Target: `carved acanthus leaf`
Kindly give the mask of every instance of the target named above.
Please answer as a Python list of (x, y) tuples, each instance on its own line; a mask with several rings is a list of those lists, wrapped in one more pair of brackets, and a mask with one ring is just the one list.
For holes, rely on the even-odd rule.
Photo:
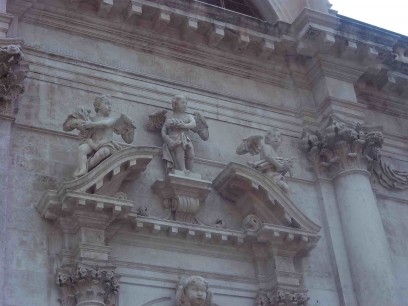
[(309, 298), (306, 293), (300, 292), (293, 292), (286, 290), (279, 289), (271, 293), (259, 294), (256, 299), (256, 306), (307, 306), (308, 304)]
[(14, 45), (10, 45), (6, 47), (0, 47), (0, 113), (12, 114), (13, 112), (14, 106), (20, 94), (24, 93), (23, 81), (26, 77), (28, 69), (28, 65), (22, 63), (23, 55), (20, 47)]
[(67, 306), (75, 305), (88, 299), (97, 300), (104, 302), (108, 301), (111, 296), (118, 294), (119, 284), (112, 269), (101, 269), (97, 267), (89, 267), (82, 265), (78, 265), (76, 270), (71, 272), (60, 271), (57, 276), (57, 284), (61, 290), (61, 297), (60, 301), (62, 305)]
[(381, 132), (371, 132), (367, 131), (359, 124), (347, 124), (336, 117), (332, 115), (326, 128), (321, 131), (317, 131), (305, 130), (302, 135), (300, 143), (301, 149), (308, 154), (309, 159), (312, 163), (316, 170), (320, 171), (324, 169), (331, 169), (335, 168), (339, 170), (358, 168), (365, 168), (367, 162), (372, 162), (380, 159), (380, 151), (383, 141), (383, 136)]

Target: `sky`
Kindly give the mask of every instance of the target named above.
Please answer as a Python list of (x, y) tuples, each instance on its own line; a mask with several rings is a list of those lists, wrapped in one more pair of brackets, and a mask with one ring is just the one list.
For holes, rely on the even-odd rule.
[(362, 21), (388, 30), (408, 36), (408, 0), (329, 0), (332, 5), (333, 3), (332, 9), (338, 11), (338, 14)]

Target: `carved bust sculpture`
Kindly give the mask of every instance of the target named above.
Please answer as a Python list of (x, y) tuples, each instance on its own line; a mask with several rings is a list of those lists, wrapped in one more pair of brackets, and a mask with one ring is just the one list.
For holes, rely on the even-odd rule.
[(285, 177), (286, 173), (290, 172), (293, 166), (293, 158), (287, 158), (279, 157), (276, 151), (282, 141), (281, 134), (278, 130), (274, 129), (266, 133), (265, 137), (259, 135), (251, 136), (243, 140), (241, 144), (237, 147), (236, 153), (239, 155), (243, 155), (248, 153), (252, 155), (260, 155), (260, 161), (253, 163), (249, 163), (249, 165), (268, 176), (282, 189), (287, 192), (289, 189)]
[(74, 171), (74, 176), (78, 177), (82, 176), (116, 151), (121, 149), (120, 145), (113, 141), (113, 133), (120, 134), (126, 143), (131, 143), (133, 140), (135, 127), (129, 118), (123, 114), (119, 117), (113, 117), (111, 114), (111, 103), (108, 95), (100, 95), (95, 98), (94, 102), (95, 116), (90, 117), (91, 111), (85, 107), (79, 107), (71, 114), (67, 118), (63, 126), (64, 131), (71, 131), (75, 129), (79, 130), (79, 134), (81, 141), (78, 151), (78, 168)]
[(162, 157), (165, 163), (167, 173), (177, 170), (183, 171), (187, 173), (193, 170), (194, 160), (194, 148), (188, 134), (190, 130), (198, 134), (202, 140), (207, 140), (209, 136), (208, 127), (204, 118), (198, 112), (193, 115), (186, 113), (187, 107), (187, 98), (181, 94), (173, 97), (172, 102), (172, 113), (168, 115), (166, 110), (160, 110), (155, 112), (149, 116), (149, 120), (146, 125), (147, 131), (161, 131), (161, 135), (164, 143), (163, 148), (163, 153)]
[(199, 276), (191, 276), (182, 280), (177, 290), (176, 297), (176, 306), (217, 306), (214, 304), (212, 304), (212, 294), (209, 290), (208, 282), (203, 278)]

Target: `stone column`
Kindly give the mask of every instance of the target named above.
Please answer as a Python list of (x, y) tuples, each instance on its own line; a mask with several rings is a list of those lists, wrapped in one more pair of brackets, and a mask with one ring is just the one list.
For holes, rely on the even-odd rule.
[(370, 181), (370, 174), (367, 170), (367, 164), (379, 158), (379, 151), (383, 140), (381, 132), (367, 132), (364, 127), (357, 125), (353, 126), (332, 116), (326, 128), (320, 132), (304, 132), (302, 139), (302, 145), (320, 176), (324, 172), (333, 178), (335, 192), (343, 230), (345, 243), (355, 292), (359, 306), (373, 306), (396, 305), (396, 294), (389, 248), (376, 200)]
[[(20, 94), (24, 91), (23, 81), (26, 75), (28, 69), (27, 65), (21, 62), (22, 56), (21, 48), (19, 46), (9, 45), (2, 46), (2, 42), (0, 38), (0, 76), (0, 87), (4, 89), (0, 96), (0, 264), (5, 272), (0, 274), (0, 295), (6, 296), (1, 290), (5, 290), (4, 282), (8, 269), (6, 265), (6, 241), (8, 238), (7, 229), (8, 227), (7, 222), (9, 206), (10, 189), (10, 171), (12, 155), (12, 142), (13, 126), (15, 117), (16, 105)], [(1, 31), (1, 10), (5, 4), (2, 0), (0, 8), (0, 33)]]

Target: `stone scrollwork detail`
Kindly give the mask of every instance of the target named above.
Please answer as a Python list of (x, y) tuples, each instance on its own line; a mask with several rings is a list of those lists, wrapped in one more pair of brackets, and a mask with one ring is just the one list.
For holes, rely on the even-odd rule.
[(15, 45), (11, 45), (4, 47), (0, 47), (0, 113), (11, 114), (13, 113), (15, 103), (20, 95), (24, 92), (23, 81), (26, 77), (28, 69), (28, 65), (22, 63), (23, 55), (20, 47)]
[(261, 227), (262, 223), (262, 222), (257, 216), (250, 214), (243, 219), (242, 226), (244, 230), (249, 231), (256, 231)]
[(77, 129), (81, 140), (78, 151), (78, 167), (74, 173), (74, 177), (81, 177), (97, 166), (101, 162), (115, 152), (121, 149), (121, 146), (113, 140), (113, 133), (119, 134), (126, 143), (132, 143), (134, 136), (135, 127), (131, 120), (126, 115), (122, 114), (118, 117), (111, 116), (111, 106), (110, 97), (106, 95), (101, 95), (96, 97), (94, 102), (95, 116), (91, 116), (91, 111), (85, 107), (79, 107), (72, 113), (68, 116), (63, 125), (64, 131), (71, 131)]
[(190, 114), (186, 113), (188, 100), (185, 95), (180, 94), (173, 97), (172, 102), (172, 113), (170, 114), (165, 110), (158, 110), (151, 114), (146, 124), (146, 129), (151, 132), (161, 131), (162, 138), (164, 143), (162, 157), (165, 163), (166, 173), (174, 173), (174, 169), (188, 173), (192, 172), (194, 163), (194, 148), (191, 140), (188, 135), (189, 131), (196, 133), (204, 141), (208, 140), (209, 136), (208, 126), (204, 117), (199, 113)]
[(81, 304), (88, 305), (102, 305), (100, 306), (110, 305), (109, 299), (118, 293), (119, 284), (112, 269), (101, 269), (97, 267), (89, 267), (82, 265), (78, 265), (76, 271), (70, 272), (60, 271), (57, 276), (57, 284), (61, 290), (61, 297), (60, 302), (62, 306), (73, 306)]
[(380, 152), (383, 142), (383, 136), (381, 132), (375, 131), (368, 131), (360, 124), (354, 124), (345, 123), (335, 116), (331, 116), (327, 127), (321, 131), (310, 131), (305, 130), (302, 135), (300, 144), (303, 151), (306, 152), (315, 169), (319, 171), (326, 169), (348, 170), (349, 169), (366, 169), (368, 164), (380, 159)]
[(286, 290), (278, 289), (273, 293), (259, 294), (256, 299), (256, 306), (307, 306), (308, 304), (309, 298), (306, 293), (293, 292)]
[(291, 170), (294, 162), (293, 158), (287, 158), (279, 157), (276, 151), (282, 141), (281, 133), (276, 128), (267, 132), (265, 136), (257, 135), (243, 139), (242, 143), (237, 147), (236, 152), (239, 155), (249, 154), (252, 155), (260, 155), (260, 161), (253, 163), (249, 163), (249, 165), (272, 179), (280, 188), (286, 192), (289, 192), (289, 187), (284, 176), (288, 173), (291, 174)]
[(399, 190), (403, 190), (408, 189), (408, 171), (402, 171), (398, 170), (390, 163), (382, 158), (373, 163), (372, 171), (376, 176), (379, 183), (383, 186), (390, 189)]
[(199, 276), (190, 276), (183, 279), (180, 283), (177, 289), (176, 296), (176, 306), (218, 306), (212, 302), (212, 293), (209, 289), (209, 285), (207, 281), (203, 277)]

